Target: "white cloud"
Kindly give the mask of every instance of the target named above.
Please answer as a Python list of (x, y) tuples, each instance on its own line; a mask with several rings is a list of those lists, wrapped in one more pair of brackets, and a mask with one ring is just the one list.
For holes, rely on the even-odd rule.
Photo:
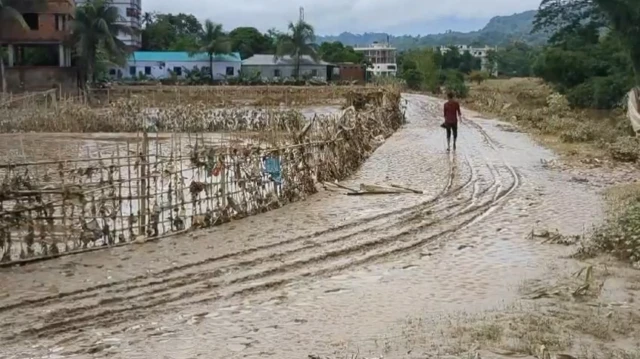
[(389, 29), (401, 28), (407, 24), (413, 24), (413, 32), (420, 33), (424, 29), (429, 29), (429, 22), (445, 18), (470, 19), (487, 19), (496, 15), (509, 15), (514, 13), (537, 8), (540, 0), (366, 0), (324, 0), (320, 1), (302, 0), (295, 1), (284, 0), (142, 0), (143, 12), (155, 11), (176, 13), (180, 12), (193, 14), (201, 20), (208, 19), (223, 24), (227, 30), (239, 26), (253, 26), (263, 31), (273, 27), (284, 29), (289, 21), (298, 19), (300, 5), (304, 7), (306, 20), (314, 25), (318, 34), (334, 34), (344, 31), (358, 32), (373, 31), (385, 31)]

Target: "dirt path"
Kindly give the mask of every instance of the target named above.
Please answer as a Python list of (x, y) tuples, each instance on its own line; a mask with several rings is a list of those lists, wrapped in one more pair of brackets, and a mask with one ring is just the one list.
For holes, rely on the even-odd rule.
[(245, 357), (304, 358), (310, 353), (329, 355), (351, 351), (377, 353), (388, 328), (417, 313), (473, 312), (499, 308), (515, 300), (517, 285), (544, 272), (552, 257), (557, 257), (559, 248), (539, 245), (524, 238), (535, 227), (556, 229), (577, 234), (602, 217), (599, 197), (587, 184), (571, 182), (571, 175), (545, 169), (540, 159), (552, 160), (553, 154), (537, 146), (525, 134), (505, 132), (493, 121), (482, 119), (469, 112), (461, 126), (458, 153), (447, 154), (440, 126), (440, 101), (419, 95), (406, 95), (408, 124), (385, 142), (347, 185), (356, 186), (360, 183), (397, 183), (425, 190), (426, 195), (345, 196), (339, 193), (325, 192), (275, 211), (180, 238), (75, 256), (1, 271), (0, 316), (0, 358), (17, 358), (54, 354), (59, 357), (172, 358), (216, 358)]

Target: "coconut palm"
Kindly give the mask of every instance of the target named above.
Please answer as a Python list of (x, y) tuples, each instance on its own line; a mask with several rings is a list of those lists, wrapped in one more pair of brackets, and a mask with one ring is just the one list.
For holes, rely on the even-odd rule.
[(155, 13), (146, 12), (143, 14), (142, 21), (142, 23), (146, 26), (144, 27), (151, 25), (155, 20)]
[(207, 19), (204, 24), (204, 30), (200, 36), (198, 48), (199, 51), (207, 53), (209, 57), (209, 67), (211, 79), (213, 79), (213, 59), (216, 54), (227, 54), (231, 53), (231, 43), (228, 37), (224, 32), (221, 24), (217, 24)]
[(295, 66), (294, 73), (294, 77), (298, 78), (300, 71), (300, 63), (303, 56), (310, 56), (314, 61), (318, 61), (319, 57), (316, 44), (314, 44), (315, 36), (315, 32), (313, 26), (300, 19), (297, 23), (290, 22), (288, 26), (289, 33), (279, 35), (276, 51), (276, 58), (281, 58), (285, 56), (290, 56), (294, 61)]
[[(22, 14), (28, 11), (33, 11), (45, 9), (47, 4), (46, 0), (0, 0), (0, 39), (3, 38), (2, 33), (4, 25), (17, 23), (22, 29), (28, 29), (28, 26), (23, 17)], [(4, 55), (2, 52), (2, 43), (0, 43), (0, 76), (2, 79), (2, 93), (6, 93), (7, 89), (4, 66)]]
[(111, 61), (119, 65), (123, 65), (129, 53), (126, 44), (117, 38), (118, 34), (135, 35), (134, 30), (127, 26), (118, 23), (121, 19), (117, 8), (111, 5), (110, 0), (92, 0), (76, 8), (75, 19), (70, 23), (73, 32), (72, 39), (75, 48), (75, 52), (83, 79), (83, 83), (95, 81), (95, 68), (100, 50), (104, 50)]

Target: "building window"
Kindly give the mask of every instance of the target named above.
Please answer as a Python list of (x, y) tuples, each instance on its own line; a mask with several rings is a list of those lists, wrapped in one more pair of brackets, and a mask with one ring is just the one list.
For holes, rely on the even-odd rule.
[(234, 67), (230, 66), (231, 67), (226, 67), (226, 75), (229, 76), (234, 76)]
[(396, 70), (396, 66), (394, 65), (388, 65), (387, 68), (389, 70)]
[(127, 8), (126, 11), (126, 16), (128, 17), (132, 17), (137, 19), (140, 17), (140, 13), (137, 9), (133, 8)]
[(136, 67), (134, 66), (130, 66), (129, 69), (129, 73), (131, 76), (135, 76), (136, 74)]
[(111, 76), (115, 76), (116, 74), (116, 69), (110, 69), (109, 71), (109, 75)]
[(55, 14), (55, 26), (57, 31), (65, 31), (66, 29), (66, 22), (67, 18), (66, 15), (62, 14)]
[(31, 30), (38, 30), (39, 28), (39, 15), (34, 13), (26, 13), (22, 15), (25, 22)]
[(313, 77), (317, 77), (318, 75), (318, 71), (317, 69), (313, 69), (311, 72), (311, 74)]
[(174, 67), (173, 70), (174, 73), (178, 76), (182, 76), (182, 67)]
[(281, 70), (279, 69), (275, 69), (274, 72), (274, 77), (281, 77)]
[(152, 70), (150, 66), (146, 66), (144, 69), (145, 73), (145, 75), (151, 75), (151, 70)]

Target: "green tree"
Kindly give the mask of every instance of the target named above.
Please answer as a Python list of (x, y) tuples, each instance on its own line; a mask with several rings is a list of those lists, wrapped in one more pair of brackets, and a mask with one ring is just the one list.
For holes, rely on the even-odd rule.
[[(3, 32), (8, 27), (15, 24), (24, 29), (29, 29), (22, 15), (23, 13), (42, 10), (47, 6), (46, 0), (0, 0), (0, 39), (2, 39)], [(4, 44), (0, 43), (0, 76), (2, 80), (2, 92), (3, 94), (7, 92), (7, 86), (4, 66), (5, 56), (2, 50)]]
[(150, 25), (155, 21), (156, 15), (155, 13), (145, 12), (143, 15), (142, 20), (142, 24), (146, 27)]
[(595, 0), (593, 1), (608, 20), (612, 28), (619, 36), (628, 51), (631, 62), (634, 70), (635, 78), (635, 85), (640, 87), (640, 2), (636, 0)]
[(76, 8), (75, 17), (71, 23), (72, 38), (75, 48), (75, 52), (84, 83), (88, 82), (94, 82), (96, 77), (96, 64), (99, 60), (98, 55), (99, 51), (104, 51), (106, 57), (111, 61), (120, 65), (124, 64), (129, 53), (125, 44), (117, 38), (118, 34), (134, 35), (135, 33), (130, 27), (119, 24), (120, 16), (117, 8), (111, 5), (109, 0), (92, 0)]
[(618, 36), (626, 50), (633, 68), (636, 86), (640, 86), (640, 2), (633, 0), (542, 0), (534, 22), (534, 31), (541, 32), (552, 32), (551, 43), (557, 43), (558, 38), (562, 38), (580, 28), (587, 23), (599, 29), (607, 26)]
[(198, 48), (200, 52), (204, 52), (208, 54), (209, 58), (209, 67), (211, 79), (215, 78), (214, 77), (213, 61), (215, 54), (227, 54), (231, 53), (231, 45), (228, 36), (224, 33), (222, 25), (214, 23), (210, 20), (206, 20), (204, 26), (204, 30), (199, 40), (199, 44)]
[[(408, 85), (410, 81), (415, 81), (420, 78), (420, 88), (432, 92), (438, 92), (440, 84), (439, 81), (439, 68), (436, 62), (436, 53), (440, 50), (434, 50), (427, 48), (422, 49), (410, 50), (403, 54), (403, 63), (402, 67), (403, 71), (403, 76)], [(415, 76), (414, 70), (418, 72), (421, 76)], [(412, 78), (407, 78), (406, 76), (410, 76)]]
[(148, 51), (187, 51), (191, 52), (197, 49), (198, 43), (203, 31), (202, 25), (194, 15), (180, 13), (178, 14), (151, 14), (151, 21), (146, 23), (145, 27), (142, 32), (142, 49)]
[(229, 37), (232, 50), (240, 53), (242, 59), (246, 59), (256, 54), (264, 54), (273, 53), (273, 48), (272, 41), (269, 36), (261, 33), (254, 27), (237, 27), (229, 33)]
[(365, 59), (363, 53), (355, 52), (353, 47), (349, 46), (345, 46), (340, 42), (325, 42), (320, 45), (318, 49), (318, 52), (322, 60), (332, 63), (346, 63), (344, 62), (352, 63), (363, 64)]
[(514, 42), (503, 48), (491, 51), (487, 54), (488, 62), (488, 66), (493, 69), (497, 69), (499, 73), (514, 77), (528, 77), (532, 75), (532, 68), (540, 50), (530, 46), (522, 42)]
[(301, 58), (306, 55), (311, 57), (314, 61), (318, 61), (320, 58), (317, 49), (317, 45), (314, 43), (315, 39), (315, 32), (313, 26), (300, 19), (297, 23), (290, 22), (288, 26), (288, 33), (279, 35), (276, 51), (276, 58), (281, 58), (285, 56), (289, 56), (293, 59), (295, 68), (294, 71), (294, 77), (299, 79)]
[(542, 14), (557, 21), (541, 18), (537, 18), (538, 24), (550, 24), (554, 32), (547, 47), (543, 50), (534, 63), (533, 72), (566, 96), (573, 106), (606, 109), (617, 105), (625, 94), (633, 85), (633, 77), (634, 71), (628, 49), (625, 49), (625, 41), (617, 31), (602, 32), (603, 25), (607, 24), (606, 18), (598, 15), (598, 8), (591, 2), (583, 2), (584, 10), (576, 16), (575, 2), (567, 2), (565, 7), (557, 7), (555, 3), (546, 7)]
[(464, 51), (460, 57), (460, 63), (458, 67), (458, 70), (466, 74), (468, 74), (475, 70), (480, 70), (481, 66), (481, 59), (474, 57), (468, 50)]
[(442, 51), (442, 56), (441, 69), (459, 69), (461, 64), (461, 55), (458, 48), (454, 46), (450, 46)]

